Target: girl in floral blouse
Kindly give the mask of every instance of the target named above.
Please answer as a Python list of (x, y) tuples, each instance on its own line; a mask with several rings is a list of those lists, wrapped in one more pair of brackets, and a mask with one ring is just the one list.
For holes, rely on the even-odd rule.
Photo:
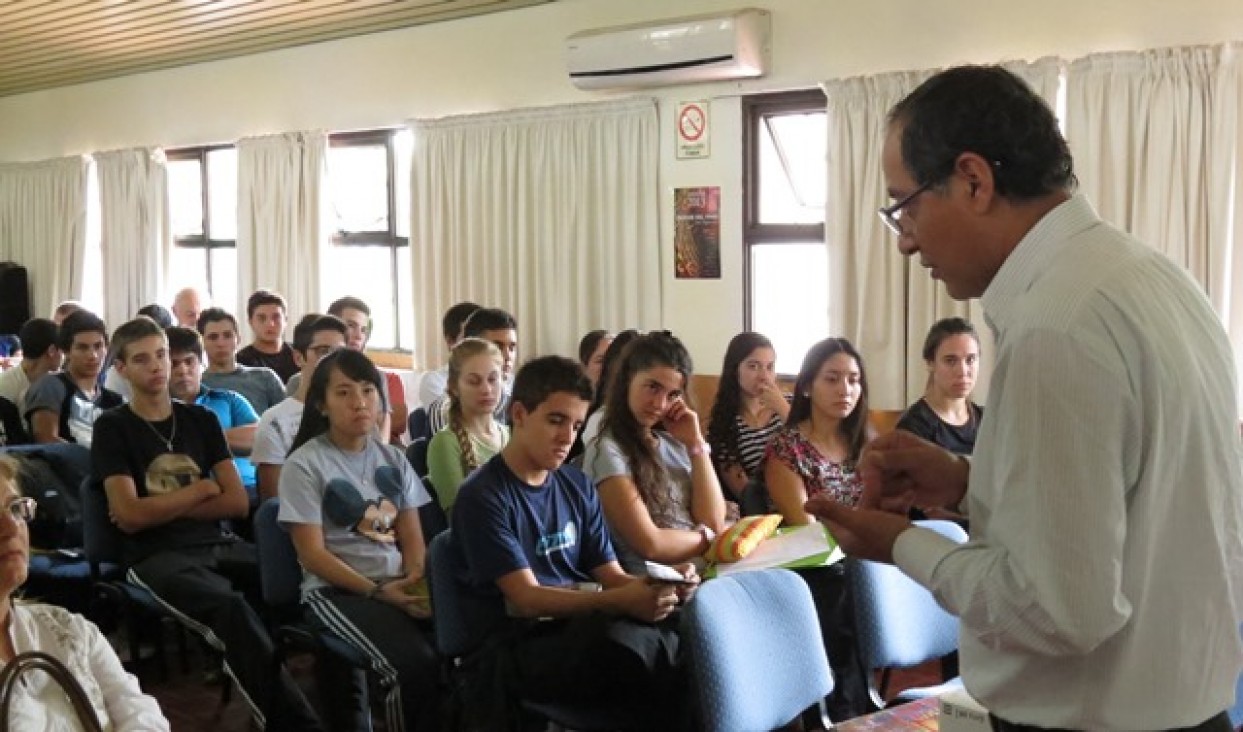
[(794, 398), (785, 425), (769, 443), (765, 468), (765, 478), (771, 502), (788, 524), (803, 525), (813, 520), (802, 508), (810, 497), (828, 495), (847, 505), (857, 505), (862, 492), (862, 483), (854, 468), (866, 441), (868, 412), (866, 379), (862, 359), (848, 340), (840, 338), (828, 338), (814, 345), (806, 355), (795, 385)]

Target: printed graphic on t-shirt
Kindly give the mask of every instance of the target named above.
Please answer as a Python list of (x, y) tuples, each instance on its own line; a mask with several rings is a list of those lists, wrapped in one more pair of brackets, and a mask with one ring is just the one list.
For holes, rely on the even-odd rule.
[(397, 469), (387, 464), (376, 468), (374, 475), (375, 487), (382, 496), (369, 500), (363, 498), (357, 486), (346, 478), (334, 478), (326, 484), (323, 507), (325, 516), (337, 526), (351, 530), (377, 543), (396, 543), (395, 523), (398, 512), (395, 503), (401, 493), (401, 475)]
[(81, 392), (76, 392), (69, 401), (68, 427), (70, 434), (78, 444), (89, 447), (92, 441), (93, 425), (97, 417), (104, 411), (92, 401), (84, 397)]
[(200, 468), (192, 458), (184, 454), (165, 453), (159, 456), (149, 465), (145, 477), (146, 487), (148, 495), (162, 495), (179, 490), (199, 480), (203, 474)]
[(537, 543), (536, 552), (538, 556), (547, 557), (554, 553), (574, 547), (577, 543), (578, 532), (575, 524), (571, 519), (562, 530), (543, 535)]

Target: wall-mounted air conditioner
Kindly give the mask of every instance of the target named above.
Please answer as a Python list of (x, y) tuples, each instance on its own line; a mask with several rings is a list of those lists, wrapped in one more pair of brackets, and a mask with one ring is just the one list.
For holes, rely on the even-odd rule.
[(758, 77), (766, 73), (769, 54), (770, 12), (760, 9), (749, 8), (735, 11), (585, 31), (570, 36), (566, 42), (568, 73), (573, 84), (582, 89), (631, 88)]

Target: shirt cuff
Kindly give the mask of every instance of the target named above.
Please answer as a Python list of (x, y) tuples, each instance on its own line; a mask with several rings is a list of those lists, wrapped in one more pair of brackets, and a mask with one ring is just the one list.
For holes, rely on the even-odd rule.
[(925, 587), (931, 588), (933, 576), (937, 567), (945, 556), (960, 545), (952, 540), (933, 531), (914, 526), (902, 532), (895, 541), (892, 551), (895, 565), (917, 582)]

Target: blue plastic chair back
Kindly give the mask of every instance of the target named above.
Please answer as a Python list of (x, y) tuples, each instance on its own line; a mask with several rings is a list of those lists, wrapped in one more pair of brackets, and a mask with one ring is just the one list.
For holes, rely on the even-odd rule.
[[(855, 603), (857, 630), (862, 661), (868, 669), (914, 666), (949, 654), (958, 649), (959, 620), (940, 607), (931, 593), (894, 566), (865, 560), (848, 559), (848, 568)], [(951, 521), (917, 521), (918, 526), (935, 531), (959, 543), (967, 542), (967, 535), (960, 526)]]
[(280, 500), (274, 497), (263, 502), (256, 511), (254, 518), (254, 533), (262, 595), (265, 603), (275, 607), (286, 607), (296, 605), (300, 602), (300, 587), (302, 575), (295, 548), (287, 531), (278, 522)]
[(410, 412), (408, 419), (408, 437), (412, 442), (418, 439), (423, 438), (429, 441), (432, 436), (429, 417), (425, 407), (419, 407)]
[(123, 537), (120, 531), (112, 522), (109, 516), (107, 498), (102, 485), (88, 478), (83, 483), (81, 489), (81, 498), (84, 551), (94, 573), (103, 564), (116, 564), (121, 562), (123, 551)]
[(456, 573), (457, 565), (451, 529), (446, 529), (433, 538), (427, 550), (427, 562), (430, 596), (433, 612), (434, 633), (438, 650), (443, 657), (452, 658), (463, 656), (477, 645), (480, 639), (472, 637), (466, 618), (466, 606)]
[(739, 573), (707, 581), (686, 608), (682, 624), (682, 640), (688, 644), (704, 727), (711, 732), (731, 730), (769, 730), (788, 724), (808, 708), (817, 705), (834, 686), (811, 593), (800, 576), (783, 568)]

